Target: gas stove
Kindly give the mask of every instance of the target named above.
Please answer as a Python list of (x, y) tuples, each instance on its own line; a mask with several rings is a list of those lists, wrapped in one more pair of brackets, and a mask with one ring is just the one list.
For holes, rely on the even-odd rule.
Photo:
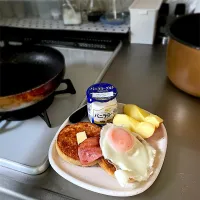
[[(37, 111), (34, 107), (30, 112), (23, 113), (13, 119), (7, 120), (0, 122), (0, 165), (10, 169), (33, 175), (39, 174), (45, 171), (49, 165), (48, 158), (48, 150), (51, 142), (56, 132), (65, 119), (75, 110), (86, 102), (85, 95), (86, 89), (91, 85), (100, 81), (112, 61), (118, 52), (121, 46), (121, 42), (114, 51), (109, 51), (81, 49), (65, 47), (51, 46), (59, 50), (64, 55), (66, 64), (65, 67), (65, 79), (69, 80), (70, 79), (76, 91), (76, 94), (65, 93), (49, 97), (45, 103), (45, 107), (41, 106), (42, 110), (38, 113), (33, 113)], [(61, 84), (58, 90), (64, 89), (66, 86)]]

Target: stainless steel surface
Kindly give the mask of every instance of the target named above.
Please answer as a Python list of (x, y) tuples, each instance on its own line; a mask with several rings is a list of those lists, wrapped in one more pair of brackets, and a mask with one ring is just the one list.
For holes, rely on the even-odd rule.
[[(166, 158), (163, 167), (159, 176), (155, 183), (147, 191), (140, 195), (128, 198), (120, 198), (120, 199), (148, 200), (146, 199), (163, 200), (176, 199), (178, 200), (199, 199), (200, 195), (199, 184), (200, 186), (200, 175), (199, 171), (200, 159), (200, 138), (199, 131), (200, 125), (198, 121), (200, 106), (199, 99), (190, 96), (178, 90), (170, 83), (166, 77), (165, 66), (165, 47), (161, 46), (154, 47), (146, 45), (125, 45), (112, 64), (102, 81), (112, 83), (117, 87), (119, 92), (118, 101), (125, 103), (135, 103), (148, 110), (159, 115), (164, 119), (169, 138)], [(113, 200), (117, 198), (104, 196), (85, 190), (74, 185), (65, 180), (58, 175), (50, 168), (42, 174), (37, 176), (30, 176), (11, 171), (5, 168), (0, 172), (5, 175), (0, 175), (0, 188), (7, 188), (12, 191), (32, 198), (43, 199), (51, 199), (56, 200), (61, 198), (70, 199), (66, 196), (84, 200), (98, 200), (102, 199)]]

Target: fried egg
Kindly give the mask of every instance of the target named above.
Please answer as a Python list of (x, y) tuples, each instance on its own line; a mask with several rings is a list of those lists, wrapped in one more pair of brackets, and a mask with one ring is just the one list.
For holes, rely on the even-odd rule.
[(156, 150), (151, 146), (142, 138), (138, 135), (129, 131), (129, 130), (122, 127), (119, 127), (112, 124), (108, 124), (102, 128), (100, 136), (100, 145), (104, 158), (110, 160), (117, 168), (116, 173), (115, 171), (115, 176), (121, 186), (125, 187), (132, 179), (136, 182), (146, 181), (153, 172), (153, 165), (156, 153)]

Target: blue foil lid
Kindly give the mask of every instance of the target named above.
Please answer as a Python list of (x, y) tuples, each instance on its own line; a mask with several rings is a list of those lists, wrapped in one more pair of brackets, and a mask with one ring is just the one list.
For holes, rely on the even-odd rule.
[(87, 98), (87, 102), (89, 103), (96, 102), (107, 102), (116, 98), (117, 94), (118, 94), (117, 90), (113, 85), (106, 83), (98, 83), (93, 85), (88, 88), (86, 94)]

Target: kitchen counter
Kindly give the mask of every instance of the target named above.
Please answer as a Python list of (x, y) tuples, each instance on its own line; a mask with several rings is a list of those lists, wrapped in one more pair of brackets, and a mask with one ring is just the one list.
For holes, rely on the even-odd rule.
[[(199, 199), (200, 195), (199, 184), (200, 186), (200, 175), (199, 171), (200, 161), (200, 133), (199, 135), (200, 124), (198, 120), (200, 109), (199, 99), (190, 96), (180, 91), (173, 86), (166, 77), (165, 64), (165, 50), (164, 46), (130, 45), (126, 44), (122, 49), (110, 67), (102, 81), (109, 82), (117, 87), (119, 92), (118, 101), (125, 103), (134, 103), (162, 117), (164, 121), (168, 134), (168, 148), (165, 161), (163, 167), (159, 176), (155, 183), (144, 193), (134, 197), (124, 198), (121, 199), (147, 200), (146, 199), (162, 200), (177, 199), (185, 200), (192, 199)], [(15, 196), (15, 199), (53, 199), (53, 200), (62, 199), (98, 200), (102, 199), (113, 200), (117, 198), (109, 197), (94, 193), (78, 187), (65, 180), (55, 173), (53, 169), (51, 167), (44, 173), (37, 176), (27, 176), (22, 180), (16, 176), (15, 180), (4, 176), (0, 174), (0, 191)], [(14, 199), (6, 195), (0, 195), (0, 199)], [(7, 190), (2, 189), (5, 185)]]

